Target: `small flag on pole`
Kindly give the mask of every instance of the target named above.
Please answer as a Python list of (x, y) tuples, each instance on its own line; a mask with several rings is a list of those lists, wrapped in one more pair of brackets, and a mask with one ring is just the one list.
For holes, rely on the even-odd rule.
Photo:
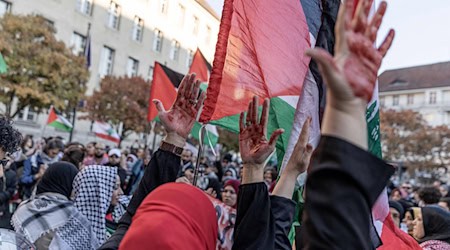
[(106, 140), (118, 143), (120, 142), (120, 137), (119, 135), (113, 128), (110, 124), (105, 122), (95, 121), (93, 125), (92, 130), (94, 132), (96, 136)]
[(54, 107), (53, 106), (50, 108), (49, 115), (47, 121), (47, 125), (62, 130), (69, 132), (72, 130), (72, 125), (69, 121), (56, 111)]
[(189, 73), (196, 73), (196, 78), (202, 82), (208, 82), (210, 74), (212, 67), (207, 61), (199, 49), (198, 48), (194, 55), (192, 63), (190, 67)]

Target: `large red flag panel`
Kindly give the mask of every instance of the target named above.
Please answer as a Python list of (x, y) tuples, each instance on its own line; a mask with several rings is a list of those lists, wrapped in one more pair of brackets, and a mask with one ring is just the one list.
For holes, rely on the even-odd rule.
[(177, 93), (176, 89), (172, 82), (165, 72), (162, 67), (159, 63), (155, 62), (153, 77), (150, 93), (149, 104), (149, 109), (147, 119), (149, 121), (151, 121), (157, 116), (158, 112), (155, 105), (151, 100), (159, 99), (167, 110), (170, 107), (176, 99)]
[(236, 114), (244, 110), (253, 96), (257, 95), (262, 98), (290, 95), (299, 95), (307, 72), (310, 59), (304, 55), (305, 50), (310, 47), (309, 32), (304, 13), (300, 1), (290, 0), (267, 1), (253, 0), (225, 0), (216, 51), (204, 109), (201, 117), (201, 121), (217, 120), (223, 117)]

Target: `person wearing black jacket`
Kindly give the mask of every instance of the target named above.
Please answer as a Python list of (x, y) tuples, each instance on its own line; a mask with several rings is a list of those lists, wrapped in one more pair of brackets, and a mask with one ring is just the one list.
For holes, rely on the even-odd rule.
[[(386, 9), (386, 3), (383, 1), (371, 21), (366, 20), (371, 7), (371, 0), (360, 0), (356, 9), (352, 0), (347, 0), (341, 6), (336, 26), (336, 36), (335, 57), (320, 49), (308, 50), (307, 54), (317, 62), (324, 78), (328, 85), (327, 102), (322, 125), (322, 137), (313, 159), (306, 185), (305, 204), (301, 232), (296, 237), (296, 249), (375, 249), (378, 243), (371, 236), (374, 229), (371, 218), (371, 208), (386, 185), (394, 169), (368, 152), (367, 126), (365, 118), (366, 107), (371, 98), (382, 59), (386, 55), (394, 36), (392, 29), (379, 49), (373, 47), (379, 26)], [(249, 109), (245, 126), (241, 113), (240, 149), (244, 164), (243, 174), (244, 178), (239, 194), (233, 249), (290, 249), (290, 243), (286, 241), (293, 212), (293, 204), (289, 206), (287, 199), (282, 199), (273, 194), (270, 198), (261, 181), (263, 165), (272, 151), (273, 135), (268, 143), (264, 134), (252, 133), (252, 130), (259, 130), (256, 108)], [(262, 121), (266, 119), (263, 110)], [(251, 106), (257, 106), (254, 100)], [(280, 209), (279, 204), (286, 206)]]
[(121, 241), (127, 231), (138, 208), (147, 195), (161, 185), (170, 182), (174, 182), (176, 179), (181, 167), (181, 154), (187, 138), (193, 126), (199, 110), (205, 98), (205, 91), (199, 95), (200, 89), (200, 81), (195, 80), (195, 74), (191, 74), (184, 77), (177, 92), (177, 98), (171, 109), (166, 111), (159, 100), (153, 101), (157, 108), (159, 117), (167, 133), (159, 149), (153, 155), (149, 164), (145, 169), (144, 176), (132, 198), (126, 212), (119, 222), (119, 226), (115, 232), (99, 249), (118, 249)]
[(22, 139), (22, 136), (18, 130), (12, 126), (12, 121), (0, 115), (0, 228), (11, 228), (10, 221), (11, 216), (9, 212), (9, 201), (15, 193), (17, 184), (16, 173), (12, 170), (11, 166), (14, 162), (10, 155), (18, 150)]

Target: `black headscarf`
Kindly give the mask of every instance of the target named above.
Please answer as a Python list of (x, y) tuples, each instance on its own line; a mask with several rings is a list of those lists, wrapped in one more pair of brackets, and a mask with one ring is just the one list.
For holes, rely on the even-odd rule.
[(69, 199), (71, 195), (72, 191), (72, 184), (74, 179), (78, 172), (78, 170), (72, 163), (66, 162), (60, 161), (62, 162), (57, 162), (49, 165), (49, 166), (42, 178), (37, 187), (37, 194), (46, 192), (50, 192), (57, 193), (63, 195)]
[(432, 240), (437, 240), (446, 242), (450, 244), (450, 213), (439, 207), (431, 206), (427, 206), (422, 208), (422, 217), (425, 235), (420, 241), (421, 242)]

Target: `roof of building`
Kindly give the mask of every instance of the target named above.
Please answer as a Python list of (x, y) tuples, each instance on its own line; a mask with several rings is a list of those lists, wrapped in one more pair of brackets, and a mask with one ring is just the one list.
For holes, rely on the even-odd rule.
[(450, 86), (450, 62), (442, 62), (433, 64), (390, 70), (383, 72), (379, 77), (379, 92), (385, 92), (418, 89), (442, 87)]
[(219, 16), (218, 15), (212, 7), (208, 4), (206, 0), (196, 0), (197, 4), (198, 3), (206, 10), (215, 18), (218, 20), (220, 20)]

